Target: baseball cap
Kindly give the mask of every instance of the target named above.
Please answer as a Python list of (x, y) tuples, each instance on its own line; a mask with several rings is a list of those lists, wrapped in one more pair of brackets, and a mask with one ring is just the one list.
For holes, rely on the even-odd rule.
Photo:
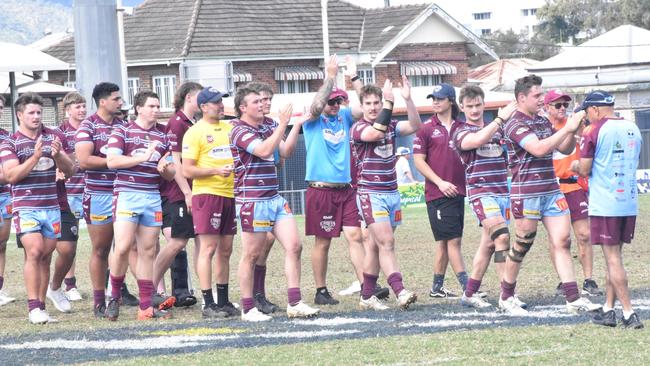
[(547, 105), (561, 98), (568, 98), (569, 101), (573, 100), (570, 96), (559, 89), (553, 89), (549, 91), (548, 91), (544, 97), (544, 104)]
[(396, 155), (400, 156), (401, 155), (406, 155), (410, 154), (410, 149), (406, 147), (398, 147), (396, 151)]
[(613, 106), (615, 102), (615, 97), (605, 91), (601, 90), (597, 90), (588, 94), (583, 101), (580, 106), (577, 107), (574, 112), (578, 112), (584, 110), (588, 107), (593, 106)]
[(429, 98), (433, 98), (433, 97), (441, 99), (446, 98), (451, 98), (455, 99), (456, 97), (455, 91), (454, 87), (447, 83), (443, 83), (438, 85), (434, 86), (433, 91), (431, 94), (427, 95), (427, 99)]
[(348, 95), (346, 91), (342, 89), (335, 87), (333, 89), (329, 95), (328, 100), (332, 100), (338, 98), (348, 99)]
[(219, 102), (222, 98), (230, 96), (228, 94), (222, 93), (216, 89), (212, 87), (206, 87), (197, 95), (197, 104), (199, 107), (204, 104), (211, 102)]

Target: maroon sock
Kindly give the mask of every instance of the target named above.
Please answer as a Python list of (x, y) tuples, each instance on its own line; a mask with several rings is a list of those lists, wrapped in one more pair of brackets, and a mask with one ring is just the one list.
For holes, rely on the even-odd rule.
[(40, 305), (39, 303), (39, 307), (41, 310), (45, 310), (46, 309), (46, 305), (45, 302), (41, 301), (39, 301)]
[(2, 276), (0, 276), (0, 291), (3, 287), (4, 281), (4, 277)]
[(573, 281), (573, 282), (562, 283), (561, 286), (563, 290), (565, 295), (566, 301), (571, 302), (575, 301), (576, 300), (580, 297), (578, 290), (577, 282)]
[(110, 276), (111, 286), (111, 297), (114, 299), (119, 300), (121, 297), (121, 290), (123, 283), (124, 285), (125, 276), (114, 276), (111, 272)]
[(66, 278), (64, 279), (64, 283), (66, 286), (66, 291), (70, 291), (72, 288), (76, 288), (76, 277), (69, 277), (71, 278)]
[(138, 280), (137, 282), (139, 290), (140, 306), (139, 304), (141, 310), (145, 310), (152, 306), (152, 298), (154, 290), (154, 286), (152, 280)]
[[(387, 281), (389, 285), (392, 289), (396, 296), (398, 296), (400, 292), (404, 289), (403, 283), (402, 276), (400, 272), (394, 272), (388, 276)], [(374, 286), (373, 288), (373, 293), (374, 291)]]
[(293, 306), (297, 304), (301, 301), (301, 297), (300, 288), (289, 288), (288, 291), (288, 303), (292, 306)]
[(96, 307), (101, 304), (105, 304), (105, 290), (93, 290), (93, 295), (94, 303), (95, 307)]
[(516, 286), (516, 282), (511, 284), (503, 280), (501, 283), (501, 298), (502, 300), (506, 300), (509, 298), (514, 296)]
[(369, 299), (374, 293), (377, 282), (379, 276), (378, 275), (374, 275), (368, 274), (364, 272), (363, 275), (364, 279), (363, 280), (363, 284), (361, 294), (362, 298), (365, 300)]
[(478, 292), (479, 289), (482, 281), (478, 280), (476, 280), (470, 277), (467, 283), (466, 289), (465, 292), (465, 296), (469, 298), (473, 296), (474, 293)]
[(242, 308), (244, 313), (247, 313), (255, 307), (254, 304), (254, 299), (252, 298), (241, 298), (241, 302)]
[(266, 270), (266, 266), (261, 266), (255, 265), (254, 269), (253, 284), (253, 295), (260, 293), (265, 295), (265, 282)]
[(28, 308), (30, 312), (35, 309), (40, 308), (40, 300), (36, 299), (29, 299), (27, 300), (28, 306)]

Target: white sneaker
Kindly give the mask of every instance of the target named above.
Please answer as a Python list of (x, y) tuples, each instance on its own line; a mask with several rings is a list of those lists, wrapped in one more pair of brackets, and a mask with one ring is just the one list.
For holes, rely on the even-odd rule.
[(349, 287), (338, 292), (339, 296), (347, 296), (352, 295), (361, 291), (361, 285), (359, 281), (357, 280), (352, 283)]
[(516, 305), (523, 309), (527, 309), (528, 305), (528, 304), (520, 300), (517, 294), (514, 294), (514, 301)]
[(461, 305), (468, 307), (472, 307), (477, 309), (481, 309), (491, 307), (491, 304), (483, 299), (479, 294), (475, 293), (470, 297), (468, 297), (463, 293), (460, 300)]
[(414, 303), (417, 299), (417, 295), (414, 293), (406, 289), (402, 289), (398, 295), (397, 299), (397, 303), (399, 307), (403, 310), (404, 310), (408, 309), (410, 305)]
[(580, 312), (589, 312), (596, 311), (602, 308), (602, 305), (593, 303), (585, 297), (581, 297), (576, 300), (572, 302), (567, 302), (566, 305), (567, 312), (574, 314), (578, 314)]
[(360, 297), (359, 306), (362, 310), (373, 310), (380, 311), (389, 309), (389, 307), (383, 304), (377, 297), (374, 295), (367, 299), (363, 299), (363, 297)]
[(502, 300), (500, 295), (499, 298), (499, 308), (504, 312), (509, 315), (520, 316), (524, 316), (528, 314), (527, 310), (521, 308), (517, 303), (514, 296), (512, 296), (505, 300)]
[(15, 298), (9, 296), (7, 292), (3, 290), (0, 290), (0, 306), (2, 306), (10, 303), (16, 300)]
[(30, 323), (35, 324), (44, 324), (48, 322), (49, 320), (49, 315), (44, 311), (39, 308), (38, 308), (31, 310), (29, 313), (29, 319)]
[(288, 318), (305, 318), (317, 316), (320, 312), (320, 310), (316, 308), (313, 308), (306, 304), (301, 300), (296, 305), (292, 305), (288, 304), (287, 307), (287, 314)]
[(241, 317), (242, 320), (252, 322), (257, 322), (268, 321), (272, 319), (272, 317), (268, 315), (264, 314), (254, 307), (246, 313), (242, 312)]
[(46, 294), (47, 298), (51, 300), (56, 309), (62, 312), (66, 313), (71, 311), (71, 305), (68, 299), (65, 295), (63, 290), (60, 288), (56, 290), (52, 290), (49, 285)]
[(76, 287), (74, 288), (69, 289), (71, 290), (65, 291), (65, 295), (68, 299), (70, 301), (74, 301), (72, 302), (84, 300), (82, 296)]

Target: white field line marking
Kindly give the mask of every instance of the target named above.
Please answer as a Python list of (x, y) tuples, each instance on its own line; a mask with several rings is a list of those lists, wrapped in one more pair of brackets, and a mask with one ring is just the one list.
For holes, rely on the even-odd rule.
[(362, 331), (356, 330), (343, 330), (339, 331), (327, 330), (312, 332), (305, 331), (299, 332), (291, 332), (255, 334), (245, 336), (237, 335), (190, 336), (174, 336), (156, 337), (137, 339), (109, 340), (92, 341), (83, 339), (77, 340), (71, 340), (59, 339), (47, 341), (43, 340), (14, 344), (0, 345), (0, 349), (20, 350), (25, 349), (95, 349), (124, 350), (146, 350), (176, 348), (184, 348), (195, 347), (212, 344), (215, 342), (237, 339), (257, 338), (276, 339), (292, 339), (297, 338), (308, 339), (318, 337), (326, 337), (359, 333)]
[[(479, 312), (457, 313), (445, 313), (441, 314), (445, 317), (456, 318), (465, 318), (469, 317), (484, 318), (509, 318), (514, 316), (499, 312), (492, 311), (494, 312)], [(555, 311), (549, 310), (536, 310), (539, 308), (535, 306), (534, 310), (530, 310), (527, 315), (518, 316), (521, 317), (544, 318), (560, 318), (571, 317), (575, 315), (564, 312), (564, 308), (562, 307)]]
[(323, 318), (319, 318), (312, 320), (292, 320), (291, 324), (309, 325), (326, 327), (331, 326), (336, 326), (352, 324), (363, 323), (372, 323), (380, 321), (376, 319), (362, 318), (354, 318), (337, 317), (329, 319)]
[(450, 327), (454, 327), (472, 325), (476, 325), (497, 324), (505, 322), (501, 320), (490, 320), (492, 321), (484, 320), (432, 320), (430, 321), (420, 323), (416, 322), (411, 322), (405, 323), (398, 325), (401, 327), (444, 327), (442, 328)]

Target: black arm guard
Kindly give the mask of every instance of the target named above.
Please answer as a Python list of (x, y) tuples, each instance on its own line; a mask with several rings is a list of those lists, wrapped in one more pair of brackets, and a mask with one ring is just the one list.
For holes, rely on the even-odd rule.
[(373, 124), (373, 128), (382, 132), (384, 132), (387, 130), (390, 123), (392, 119), (392, 109), (383, 108), (378, 117)]

